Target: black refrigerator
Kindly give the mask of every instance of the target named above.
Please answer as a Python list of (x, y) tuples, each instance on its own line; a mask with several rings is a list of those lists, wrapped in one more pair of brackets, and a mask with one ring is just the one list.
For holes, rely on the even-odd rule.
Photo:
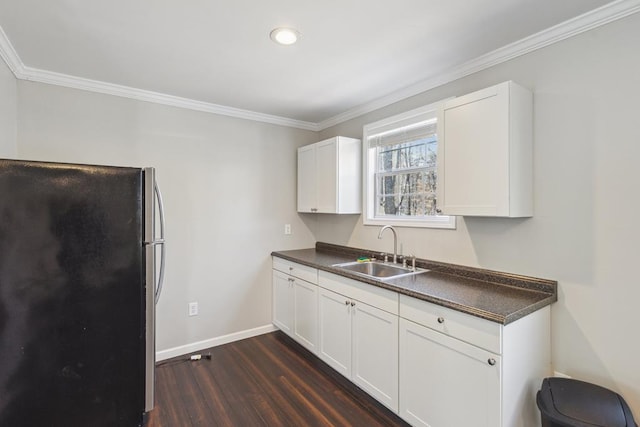
[(164, 217), (161, 197), (156, 185), (154, 169), (36, 162), (0, 159), (0, 426), (49, 426), (53, 427), (98, 426), (138, 426), (144, 424), (148, 413), (153, 407), (155, 352), (155, 304), (159, 295), (164, 269)]

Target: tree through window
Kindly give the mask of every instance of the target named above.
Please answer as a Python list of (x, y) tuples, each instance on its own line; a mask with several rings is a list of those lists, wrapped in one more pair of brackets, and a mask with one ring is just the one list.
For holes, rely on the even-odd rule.
[(435, 193), (436, 189), (436, 171), (437, 139), (435, 135), (430, 135), (405, 142), (389, 145), (376, 147), (377, 154), (375, 191), (376, 199), (376, 216), (421, 216), (436, 215), (437, 202)]

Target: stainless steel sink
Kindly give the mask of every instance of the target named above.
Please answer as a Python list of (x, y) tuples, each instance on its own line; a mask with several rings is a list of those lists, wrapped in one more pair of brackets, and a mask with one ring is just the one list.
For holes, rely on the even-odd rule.
[(429, 270), (416, 268), (415, 271), (410, 268), (406, 268), (399, 265), (375, 261), (367, 262), (359, 262), (354, 262), (343, 263), (331, 265), (333, 267), (343, 269), (356, 274), (381, 280), (385, 280), (422, 273)]

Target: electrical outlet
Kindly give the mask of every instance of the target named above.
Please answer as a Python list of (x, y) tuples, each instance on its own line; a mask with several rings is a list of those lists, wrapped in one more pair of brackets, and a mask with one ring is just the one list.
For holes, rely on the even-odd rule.
[(284, 234), (287, 235), (291, 235), (292, 233), (291, 224), (285, 224), (284, 229)]
[(191, 316), (197, 316), (198, 314), (198, 302), (192, 302), (188, 304), (188, 315)]

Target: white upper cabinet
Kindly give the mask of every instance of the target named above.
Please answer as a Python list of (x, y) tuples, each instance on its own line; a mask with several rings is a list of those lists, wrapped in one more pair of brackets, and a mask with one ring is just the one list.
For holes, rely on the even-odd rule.
[(297, 199), (298, 207), (298, 212), (312, 212), (316, 209), (317, 201), (316, 151), (316, 145), (308, 145), (298, 149), (298, 155)]
[(528, 217), (533, 215), (532, 172), (532, 93), (527, 89), (510, 81), (444, 102), (439, 112), (438, 123), (438, 181), (437, 196), (442, 213), (448, 215), (507, 217)]
[(357, 214), (361, 212), (361, 140), (338, 136), (310, 145), (298, 148), (298, 212), (314, 213)]

